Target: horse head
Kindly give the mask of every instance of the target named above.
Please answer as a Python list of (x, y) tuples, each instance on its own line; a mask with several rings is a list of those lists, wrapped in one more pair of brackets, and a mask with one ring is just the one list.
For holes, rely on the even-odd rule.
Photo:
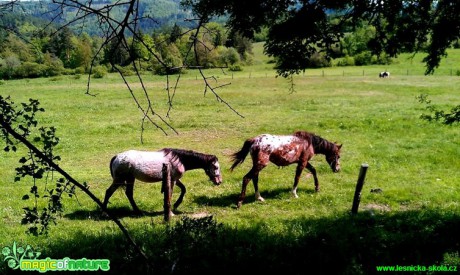
[(222, 182), (222, 175), (220, 169), (220, 165), (216, 156), (212, 156), (212, 157), (208, 163), (207, 167), (205, 170), (206, 173), (211, 181), (216, 185), (220, 185)]
[(334, 143), (334, 145), (330, 151), (326, 154), (326, 160), (330, 166), (333, 172), (335, 172), (335, 173), (340, 171), (340, 152), (342, 145), (343, 144), (337, 145), (339, 144)]

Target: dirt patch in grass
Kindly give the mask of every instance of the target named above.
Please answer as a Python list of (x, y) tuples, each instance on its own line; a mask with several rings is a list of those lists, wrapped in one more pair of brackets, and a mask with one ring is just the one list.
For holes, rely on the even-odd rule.
[(367, 204), (362, 207), (362, 211), (365, 211), (373, 213), (378, 212), (378, 213), (382, 213), (391, 211), (391, 209), (388, 205), (374, 204)]

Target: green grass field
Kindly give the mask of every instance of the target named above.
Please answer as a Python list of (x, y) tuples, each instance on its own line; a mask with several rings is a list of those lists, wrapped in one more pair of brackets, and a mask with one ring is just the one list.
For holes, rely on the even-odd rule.
[[(289, 80), (276, 76), (267, 57), (261, 56), (261, 43), (255, 46), (255, 65), (238, 72), (207, 71), (208, 76), (214, 75), (213, 85), (231, 84), (215, 90), (236, 112), (217, 100), (209, 90), (205, 95), (203, 83), (193, 70), (181, 77), (169, 117), (164, 77), (145, 75), (144, 81), (154, 108), (179, 134), (157, 121), (166, 130), (167, 135), (148, 123), (141, 132), (142, 115), (119, 76), (114, 74), (91, 81), (91, 96), (85, 95), (87, 79), (70, 76), (24, 80), (3, 81), (0, 90), (2, 96), (10, 95), (16, 103), (25, 102), (30, 98), (38, 99), (46, 111), (39, 116), (39, 126), (56, 126), (60, 142), (55, 152), (62, 157), (59, 166), (80, 182), (87, 182), (91, 191), (102, 200), (110, 183), (109, 162), (112, 155), (127, 149), (157, 150), (166, 147), (184, 148), (217, 155), (221, 164), (224, 183), (215, 187), (201, 170), (187, 172), (182, 180), (188, 189), (185, 199), (169, 225), (163, 222), (161, 184), (135, 183), (134, 197), (139, 207), (147, 213), (142, 217), (132, 216), (129, 203), (123, 191), (117, 191), (111, 199), (109, 206), (151, 258), (155, 268), (148, 271), (152, 274), (172, 273), (176, 274), (204, 270), (214, 274), (218, 267), (229, 272), (254, 266), (263, 271), (290, 271), (297, 274), (310, 270), (357, 274), (374, 273), (377, 265), (439, 265), (449, 263), (459, 265), (460, 193), (460, 125), (448, 126), (420, 119), (420, 114), (428, 113), (415, 97), (426, 93), (434, 104), (447, 111), (460, 102), (460, 77), (455, 75), (460, 59), (460, 51), (451, 51), (434, 75), (425, 76), (420, 54), (410, 61), (403, 55), (391, 66), (339, 67), (311, 70), (294, 77), (295, 91), (291, 93)], [(136, 271), (148, 272), (145, 265), (125, 242), (121, 233), (111, 221), (103, 218), (97, 206), (79, 190), (76, 198), (65, 198), (65, 213), (51, 229), (48, 235), (35, 237), (25, 233), (27, 227), (20, 224), (24, 208), (32, 202), (20, 200), (31, 188), (31, 179), (13, 182), (19, 158), (26, 152), (23, 147), (16, 153), (0, 152), (0, 215), (3, 225), (0, 231), (0, 249), (15, 242), (25, 245), (29, 244), (42, 253), (42, 258), (102, 258), (111, 260), (111, 271), (124, 274)], [(314, 132), (329, 140), (343, 144), (341, 159), (342, 172), (333, 174), (323, 156), (317, 154), (311, 162), (317, 170), (322, 192), (315, 193), (313, 179), (302, 176), (298, 190), (298, 200), (290, 196), (296, 166), (279, 168), (272, 164), (260, 173), (259, 188), (266, 202), (255, 202), (252, 182), (248, 187), (246, 200), (241, 209), (234, 208), (241, 189), (241, 179), (250, 168), (250, 159), (230, 173), (230, 154), (240, 149), (245, 139), (262, 133), (289, 134), (296, 130), (306, 130)], [(211, 215), (223, 228), (211, 242), (200, 235), (194, 236), (204, 244), (189, 240), (167, 250), (168, 228), (185, 218), (199, 215)], [(364, 163), (369, 164), (358, 215), (349, 216), (360, 167)], [(138, 85), (133, 85), (135, 94), (143, 106), (147, 103)], [(391, 78), (381, 80), (377, 74), (385, 69), (391, 72)], [(0, 265), (0, 272), (12, 271), (3, 261)], [(174, 271), (172, 257), (178, 261)], [(178, 189), (174, 190), (173, 201), (178, 195)], [(370, 191), (381, 188), (379, 194)], [(137, 83), (133, 76), (130, 83)]]

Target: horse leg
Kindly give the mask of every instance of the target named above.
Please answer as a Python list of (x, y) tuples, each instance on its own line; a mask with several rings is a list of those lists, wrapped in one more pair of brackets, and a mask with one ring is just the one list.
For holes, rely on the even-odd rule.
[(128, 181), (126, 187), (125, 193), (130, 203), (133, 208), (134, 212), (137, 214), (141, 214), (142, 212), (138, 207), (135, 202), (133, 196), (134, 180), (130, 181)]
[(250, 180), (254, 178), (254, 174), (258, 173), (255, 166), (253, 166), (249, 172), (243, 177), (242, 186), (242, 190), (238, 199), (237, 206), (237, 208), (240, 208), (242, 205), (246, 195), (246, 192), (247, 186)]
[(259, 172), (261, 171), (256, 171), (256, 172), (253, 177), (253, 184), (255, 192), (255, 199), (262, 202), (264, 201), (264, 199), (260, 194), (259, 189), (258, 191), (258, 186)]
[(245, 198), (246, 189), (249, 182), (251, 180), (252, 174), (253, 169), (252, 169), (243, 177), (242, 186), (242, 190), (238, 199), (237, 206), (237, 208), (240, 208), (242, 205)]
[(237, 203), (237, 208), (240, 208), (242, 205), (246, 195), (246, 191), (248, 183), (252, 178), (254, 186), (255, 189), (256, 199), (263, 201), (263, 199), (260, 195), (259, 191), (258, 190), (258, 176), (259, 172), (266, 166), (260, 165), (254, 165), (251, 169), (243, 178), (242, 186), (242, 190)]
[(177, 210), (178, 206), (182, 203), (183, 199), (184, 196), (186, 192), (186, 188), (184, 184), (179, 180), (176, 181), (178, 187), (180, 188), (181, 192), (179, 197), (175, 203), (174, 204), (174, 210)]
[(303, 163), (299, 163), (296, 169), (296, 173), (295, 175), (293, 188), (291, 194), (296, 198), (298, 198), (297, 192), (297, 188), (300, 178), (301, 175), (304, 168), (305, 168), (305, 164)]
[(315, 187), (315, 191), (318, 192), (320, 190), (319, 186), (319, 182), (317, 176), (316, 170), (309, 162), (306, 167), (312, 174), (314, 178)]
[(104, 199), (103, 206), (106, 210), (107, 209), (107, 205), (110, 198), (113, 194), (122, 184), (119, 183), (114, 181), (111, 185), (106, 191), (105, 197)]

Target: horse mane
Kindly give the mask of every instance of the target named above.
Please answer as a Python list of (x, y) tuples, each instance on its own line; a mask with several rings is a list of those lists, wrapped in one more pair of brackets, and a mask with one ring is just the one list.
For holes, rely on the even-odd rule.
[(213, 155), (205, 154), (201, 153), (191, 150), (172, 148), (163, 148), (162, 150), (164, 151), (166, 156), (167, 155), (172, 154), (172, 159), (178, 159), (182, 162), (193, 159), (196, 163), (196, 159), (202, 160), (206, 163), (213, 160), (215, 158), (217, 158)]
[(310, 132), (304, 131), (295, 131), (293, 135), (300, 138), (310, 142), (312, 142), (312, 140), (313, 136), (317, 136), (315, 134)]
[(332, 151), (335, 146), (336, 146), (335, 143), (330, 142), (320, 136), (310, 132), (306, 131), (295, 131), (294, 136), (301, 138), (309, 142), (313, 145), (315, 153), (319, 153), (324, 154), (324, 153)]

